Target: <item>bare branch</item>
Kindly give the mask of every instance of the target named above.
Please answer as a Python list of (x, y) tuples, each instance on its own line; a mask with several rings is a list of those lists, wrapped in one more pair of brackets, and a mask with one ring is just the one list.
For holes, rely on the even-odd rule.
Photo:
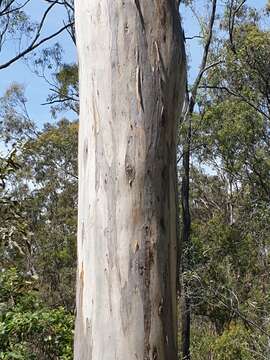
[(258, 112), (269, 120), (270, 120), (270, 116), (262, 110), (247, 98), (241, 94), (234, 91), (225, 86), (217, 86), (205, 85), (201, 85), (203, 86), (199, 86), (199, 88), (210, 89), (214, 89), (218, 90), (225, 91), (229, 94), (235, 97), (239, 98)]
[[(71, 21), (72, 16), (68, 12), (69, 19), (69, 23), (64, 25), (58, 30), (50, 35), (41, 38), (41, 33), (48, 15), (55, 6), (60, 4), (73, 10), (73, 8), (68, 1), (61, 2), (57, 0), (53, 1), (46, 1), (50, 3), (50, 4), (44, 13), (40, 21), (34, 37), (31, 42), (27, 47), (12, 58), (6, 62), (0, 65), (0, 70), (6, 68), (38, 47), (47, 41), (52, 39), (60, 34), (66, 30), (72, 35), (74, 25), (74, 21)], [(14, 0), (12, 0), (0, 13), (0, 15), (9, 15), (12, 11), (17, 11), (22, 8), (32, 0), (26, 0), (23, 4), (16, 8), (12, 8), (10, 7)], [(1, 42), (3, 39), (4, 34), (1, 34)]]
[(212, 39), (214, 22), (216, 17), (216, 14), (217, 0), (213, 0), (212, 5), (212, 9), (208, 27), (206, 42), (204, 48), (203, 55), (201, 63), (199, 72), (191, 90), (191, 96), (189, 102), (189, 107), (188, 111), (190, 114), (193, 113), (194, 108), (196, 100), (198, 88), (205, 70), (207, 62), (210, 46)]
[[(5, 15), (9, 10), (10, 9), (12, 5), (16, 0), (13, 0), (8, 3), (6, 5), (2, 11), (1, 9), (0, 16), (1, 16)], [(0, 6), (2, 5), (1, 3)]]
[(233, 11), (234, 5), (234, 0), (231, 0), (231, 4), (229, 10), (229, 38), (231, 46), (231, 50), (235, 53), (236, 51), (233, 38), (234, 32), (235, 19), (237, 14), (246, 2), (248, 0), (242, 0), (242, 1)]
[(11, 59), (7, 62), (0, 65), (0, 70), (6, 68), (15, 62), (29, 53), (38, 47), (42, 44), (52, 39), (57, 36), (61, 33), (66, 30), (75, 24), (71, 23), (60, 28), (59, 30), (52, 34), (48, 36), (37, 42), (36, 42), (39, 37), (39, 36), (35, 38), (35, 39), (26, 49), (22, 51), (17, 55)]
[(197, 35), (193, 35), (195, 36), (188, 37), (184, 36), (186, 37), (183, 39), (188, 40), (192, 40), (197, 38), (202, 39), (203, 39), (203, 36)]
[(11, 8), (12, 4), (17, 0), (13, 0), (12, 2), (8, 3), (6, 7), (1, 11), (0, 12), (0, 16), (5, 16), (17, 11), (18, 11), (25, 7), (31, 0), (27, 0), (21, 5), (17, 7), (12, 8), (12, 6)]
[(70, 3), (69, 1), (65, 0), (60, 1), (58, 0), (57, 1), (51, 0), (47, 0), (45, 1), (49, 3), (53, 3), (55, 2), (60, 5), (62, 5), (68, 8), (73, 12), (74, 12), (74, 8)]

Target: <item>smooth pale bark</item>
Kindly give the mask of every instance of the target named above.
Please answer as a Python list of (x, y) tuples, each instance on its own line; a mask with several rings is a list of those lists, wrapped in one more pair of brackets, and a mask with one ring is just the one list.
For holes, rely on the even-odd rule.
[(77, 41), (79, 58), (80, 80), (79, 190), (77, 309), (77, 315), (75, 331), (75, 360), (177, 360), (176, 288), (177, 284), (176, 163), (176, 124), (181, 109), (185, 85), (185, 58), (179, 16), (175, 0), (76, 0), (75, 4)]

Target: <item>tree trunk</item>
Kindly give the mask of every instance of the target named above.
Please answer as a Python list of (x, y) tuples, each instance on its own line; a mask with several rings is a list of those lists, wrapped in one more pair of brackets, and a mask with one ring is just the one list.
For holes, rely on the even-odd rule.
[(76, 26), (80, 76), (79, 191), (77, 313), (75, 332), (75, 360), (177, 360), (176, 277), (177, 236), (176, 223), (176, 123), (181, 109), (185, 86), (185, 57), (178, 11), (175, 0), (76, 0), (75, 5)]
[[(181, 235), (182, 246), (185, 251), (183, 255), (184, 257), (181, 262), (182, 277), (185, 272), (190, 270), (191, 248), (190, 238), (191, 228), (190, 203), (190, 172), (191, 138), (192, 134), (191, 129), (191, 119), (193, 111), (193, 107), (191, 107), (191, 113), (187, 112), (184, 118), (187, 128), (185, 135), (184, 133), (183, 156), (183, 168), (181, 192), (182, 214), (182, 231)], [(187, 282), (183, 278), (180, 285), (182, 285), (181, 292), (181, 300), (182, 330), (181, 334), (182, 346), (182, 360), (190, 360), (190, 342), (191, 320), (191, 307)]]

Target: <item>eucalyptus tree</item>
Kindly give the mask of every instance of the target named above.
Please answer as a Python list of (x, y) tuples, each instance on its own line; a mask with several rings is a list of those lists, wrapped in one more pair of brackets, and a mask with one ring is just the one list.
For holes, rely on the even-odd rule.
[(178, 1), (166, 0), (152, 2), (146, 1), (76, 1), (75, 5), (75, 17), (79, 65), (80, 99), (79, 170), (77, 306), (77, 316), (75, 334), (75, 359), (85, 360), (118, 359), (177, 359), (177, 322), (176, 318), (177, 258), (177, 236), (176, 125), (182, 106), (185, 89), (185, 55), (178, 9)]
[[(269, 244), (268, 228), (269, 208), (269, 99), (269, 31), (262, 13), (245, 5), (245, 1), (231, 1), (216, 22), (223, 31), (215, 33), (209, 55), (209, 65), (213, 64), (204, 75), (198, 89), (197, 105), (192, 120), (190, 151), (192, 156), (191, 167), (191, 191), (190, 198), (192, 222), (190, 243), (184, 253), (190, 252), (190, 267), (183, 275), (186, 282), (192, 313), (191, 357), (195, 359), (205, 359), (210, 357), (231, 359), (240, 358), (248, 359), (263, 358), (268, 351), (269, 323), (265, 316), (269, 307), (269, 301), (265, 294), (268, 282)], [(233, 346), (231, 338), (238, 339)]]

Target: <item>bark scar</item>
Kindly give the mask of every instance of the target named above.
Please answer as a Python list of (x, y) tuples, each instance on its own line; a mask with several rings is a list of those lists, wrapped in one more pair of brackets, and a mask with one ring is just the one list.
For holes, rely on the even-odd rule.
[(128, 179), (129, 185), (132, 186), (132, 184), (135, 179), (135, 170), (133, 166), (131, 164), (127, 163), (126, 164), (126, 169), (125, 167), (127, 177)]
[(135, 2), (136, 7), (138, 11), (141, 23), (143, 30), (145, 30), (145, 24), (141, 8), (140, 2), (139, 1), (141, 0), (134, 0)]
[(164, 64), (160, 50), (159, 46), (158, 45), (157, 41), (154, 42), (154, 43), (156, 50), (157, 56), (158, 70), (162, 72), (164, 77), (167, 78), (165, 65)]
[(137, 100), (139, 105), (143, 112), (144, 112), (144, 108), (142, 92), (141, 79), (141, 73), (140, 66), (137, 66), (136, 72), (136, 76), (137, 92)]
[(157, 54), (157, 57), (158, 63), (161, 63), (161, 59), (160, 52), (157, 41), (154, 42)]

